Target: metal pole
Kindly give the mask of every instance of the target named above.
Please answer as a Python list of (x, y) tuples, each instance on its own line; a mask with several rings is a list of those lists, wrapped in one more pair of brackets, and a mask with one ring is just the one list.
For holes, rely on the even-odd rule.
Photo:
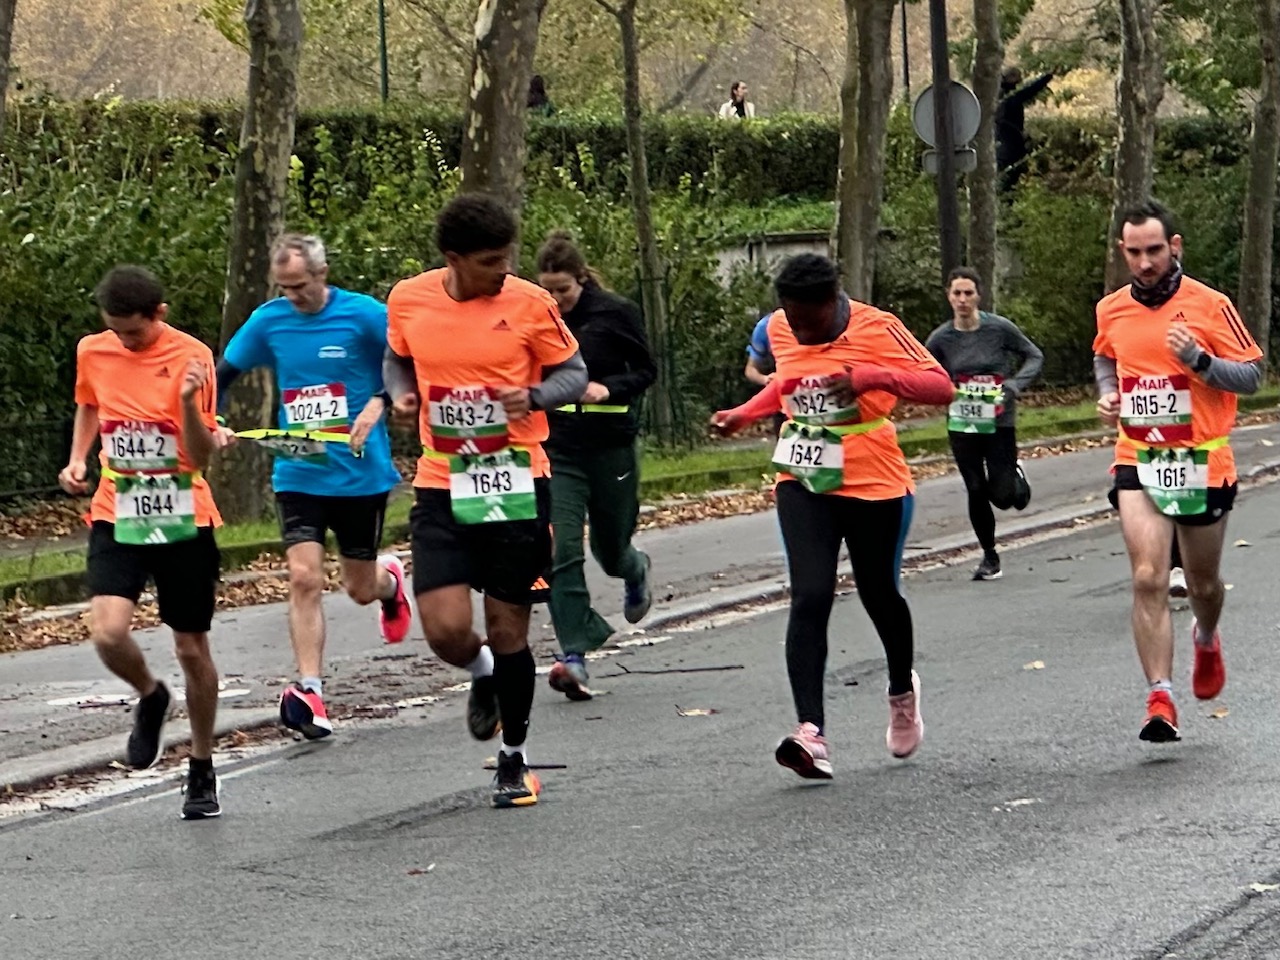
[(911, 103), (910, 88), (910, 73), (908, 39), (907, 8), (907, 0), (901, 0), (901, 32), (903, 79), (903, 99), (905, 103)]
[(389, 81), (388, 58), (386, 28), (386, 15), (385, 0), (378, 0), (378, 15), (380, 58), (380, 86), (381, 102), (386, 103), (389, 96)]
[(930, 31), (935, 114), (935, 135), (938, 164), (937, 186), (940, 251), (943, 283), (952, 269), (961, 264), (960, 221), (955, 162), (954, 128), (951, 115), (949, 62), (945, 0), (930, 0)]

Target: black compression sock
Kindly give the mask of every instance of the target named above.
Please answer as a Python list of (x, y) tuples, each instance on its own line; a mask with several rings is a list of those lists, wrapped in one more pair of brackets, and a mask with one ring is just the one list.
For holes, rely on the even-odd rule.
[(494, 667), (493, 674), (502, 724), (502, 738), (505, 745), (513, 747), (522, 745), (525, 741), (534, 694), (536, 678), (536, 665), (531, 651), (526, 647), (518, 652), (510, 654), (494, 654)]

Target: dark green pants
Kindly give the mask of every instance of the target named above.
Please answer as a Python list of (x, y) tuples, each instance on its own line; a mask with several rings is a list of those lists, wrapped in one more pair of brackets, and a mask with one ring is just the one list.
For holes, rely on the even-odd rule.
[(630, 544), (638, 515), (638, 464), (634, 446), (578, 451), (568, 455), (552, 452), (551, 517), (555, 546), (549, 605), (558, 642), (564, 652), (582, 654), (599, 648), (615, 630), (593, 607), (585, 577), (584, 522), (589, 520), (591, 552), (607, 576), (633, 581), (644, 576), (644, 562), (639, 552)]

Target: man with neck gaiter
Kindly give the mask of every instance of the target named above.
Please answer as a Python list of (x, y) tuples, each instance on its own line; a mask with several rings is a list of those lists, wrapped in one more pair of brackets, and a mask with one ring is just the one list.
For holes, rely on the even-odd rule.
[(1180, 740), (1177, 713), (1172, 697), (1173, 625), (1167, 600), (1169, 555), (1176, 536), (1192, 609), (1193, 691), (1197, 699), (1212, 700), (1222, 691), (1226, 678), (1219, 624), (1225, 593), (1219, 572), (1228, 515), (1237, 493), (1237, 475), (1228, 436), (1235, 423), (1238, 395), (1256, 392), (1263, 377), (1262, 354), (1228, 297), (1182, 272), (1182, 240), (1167, 209), (1151, 201), (1125, 212), (1118, 241), (1133, 282), (1107, 296), (1097, 306), (1097, 334), (1093, 345), (1099, 416), (1106, 424), (1119, 426), (1110, 501), (1118, 511), (1132, 569), (1134, 642), (1148, 682), (1146, 715), (1138, 737), (1154, 743)]

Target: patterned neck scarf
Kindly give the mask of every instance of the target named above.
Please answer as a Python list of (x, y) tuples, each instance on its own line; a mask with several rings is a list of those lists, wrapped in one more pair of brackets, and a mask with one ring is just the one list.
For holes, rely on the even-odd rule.
[(1162, 278), (1150, 286), (1141, 286), (1136, 279), (1131, 282), (1131, 294), (1136, 301), (1145, 306), (1152, 309), (1158, 308), (1170, 300), (1177, 292), (1184, 274), (1181, 262), (1175, 259), (1169, 272)]

